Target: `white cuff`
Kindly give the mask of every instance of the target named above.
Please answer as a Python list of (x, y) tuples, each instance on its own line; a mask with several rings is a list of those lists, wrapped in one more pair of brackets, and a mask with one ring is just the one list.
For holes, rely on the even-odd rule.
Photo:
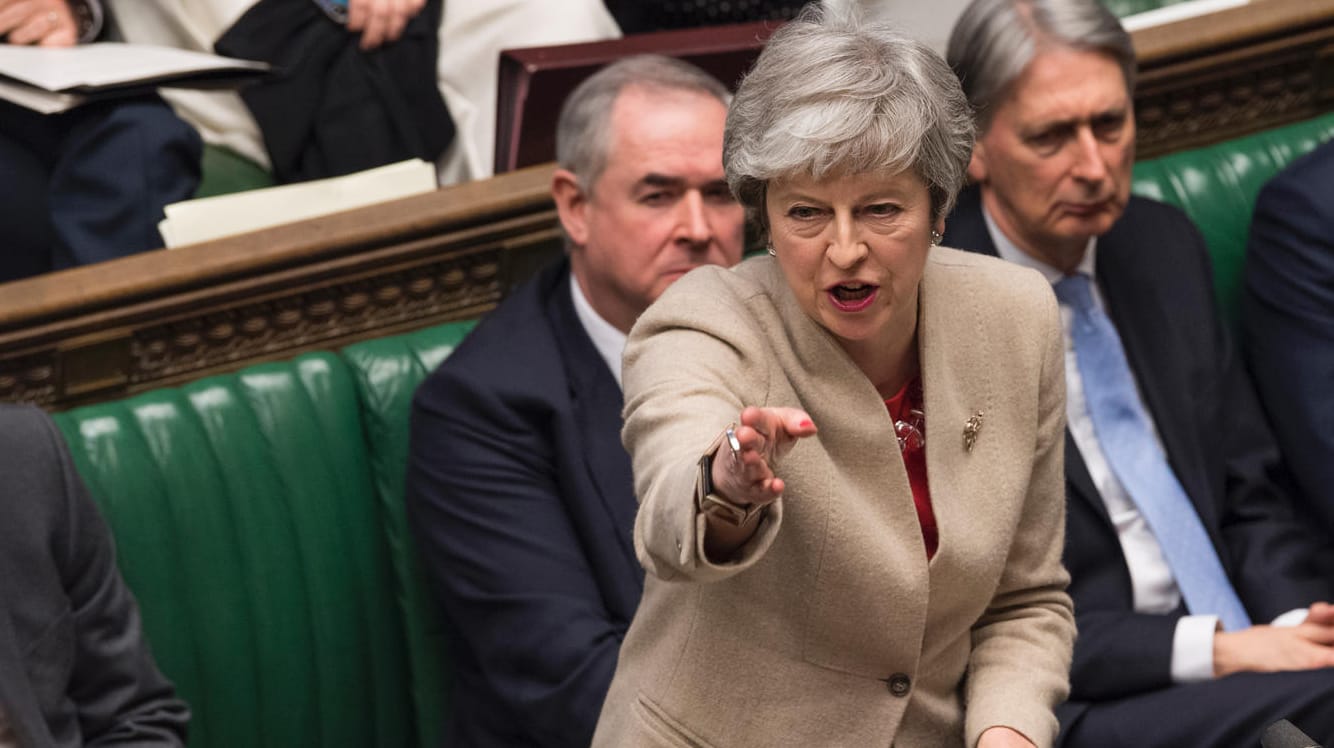
[(1271, 625), (1277, 627), (1294, 627), (1304, 622), (1308, 613), (1308, 608), (1298, 608), (1286, 612), (1273, 619)]
[(1211, 615), (1190, 615), (1179, 618), (1174, 634), (1171, 662), (1171, 678), (1174, 683), (1189, 683), (1211, 680), (1214, 676), (1213, 649), (1213, 638), (1218, 626), (1218, 617)]

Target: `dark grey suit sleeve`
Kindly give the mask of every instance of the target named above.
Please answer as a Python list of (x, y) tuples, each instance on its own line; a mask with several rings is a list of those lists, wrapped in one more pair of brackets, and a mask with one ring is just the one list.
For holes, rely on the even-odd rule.
[[(38, 483), (55, 489), (51, 496), (30, 498), (60, 503), (55, 514), (50, 549), (67, 596), (72, 624), (73, 658), (65, 697), (73, 708), (84, 746), (183, 746), (190, 712), (155, 665), (143, 636), (137, 604), (116, 568), (112, 537), (108, 527), (73, 466), (65, 445), (51, 421), (34, 409), (23, 416), (35, 422), (30, 434), (51, 459), (39, 463), (50, 470), (51, 476), (38, 476)], [(66, 717), (65, 708), (55, 707), (54, 718)]]
[(1320, 520), (1324, 530), (1334, 537), (1334, 200), (1334, 144), (1327, 144), (1270, 182), (1257, 200), (1246, 259), (1242, 322), (1246, 355), (1282, 450), (1311, 513)]

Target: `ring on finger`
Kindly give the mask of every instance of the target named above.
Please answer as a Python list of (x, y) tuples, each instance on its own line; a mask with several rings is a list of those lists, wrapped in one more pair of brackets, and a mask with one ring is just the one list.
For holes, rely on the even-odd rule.
[(742, 448), (735, 432), (736, 428), (736, 424), (731, 424), (726, 428), (725, 433), (726, 441), (731, 451), (732, 458), (734, 464), (740, 463), (740, 452)]

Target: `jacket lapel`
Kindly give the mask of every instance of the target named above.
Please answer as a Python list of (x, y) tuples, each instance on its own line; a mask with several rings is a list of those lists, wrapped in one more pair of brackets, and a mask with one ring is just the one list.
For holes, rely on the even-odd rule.
[(574, 312), (568, 272), (561, 274), (548, 303), (548, 311), (569, 382), (572, 412), (581, 436), (585, 441), (583, 456), (590, 480), (595, 487), (603, 506), (618, 528), (617, 541), (630, 558), (634, 558), (633, 529), (637, 506), (629, 457), (621, 442), (623, 393)]

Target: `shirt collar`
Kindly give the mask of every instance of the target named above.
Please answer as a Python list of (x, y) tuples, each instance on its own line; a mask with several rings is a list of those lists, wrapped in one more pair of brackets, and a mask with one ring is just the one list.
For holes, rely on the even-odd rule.
[[(1000, 258), (1019, 265), (1037, 270), (1053, 285), (1065, 277), (1064, 272), (1022, 250), (1001, 231), (984, 205), (982, 211), (987, 228)], [(1097, 236), (1091, 236), (1083, 257), (1077, 268), (1077, 272), (1087, 275), (1091, 281), (1096, 281), (1095, 273), (1096, 243)]]
[(610, 370), (618, 385), (622, 386), (621, 363), (627, 336), (598, 314), (585, 297), (573, 272), (569, 276), (573, 303), (577, 318)]

